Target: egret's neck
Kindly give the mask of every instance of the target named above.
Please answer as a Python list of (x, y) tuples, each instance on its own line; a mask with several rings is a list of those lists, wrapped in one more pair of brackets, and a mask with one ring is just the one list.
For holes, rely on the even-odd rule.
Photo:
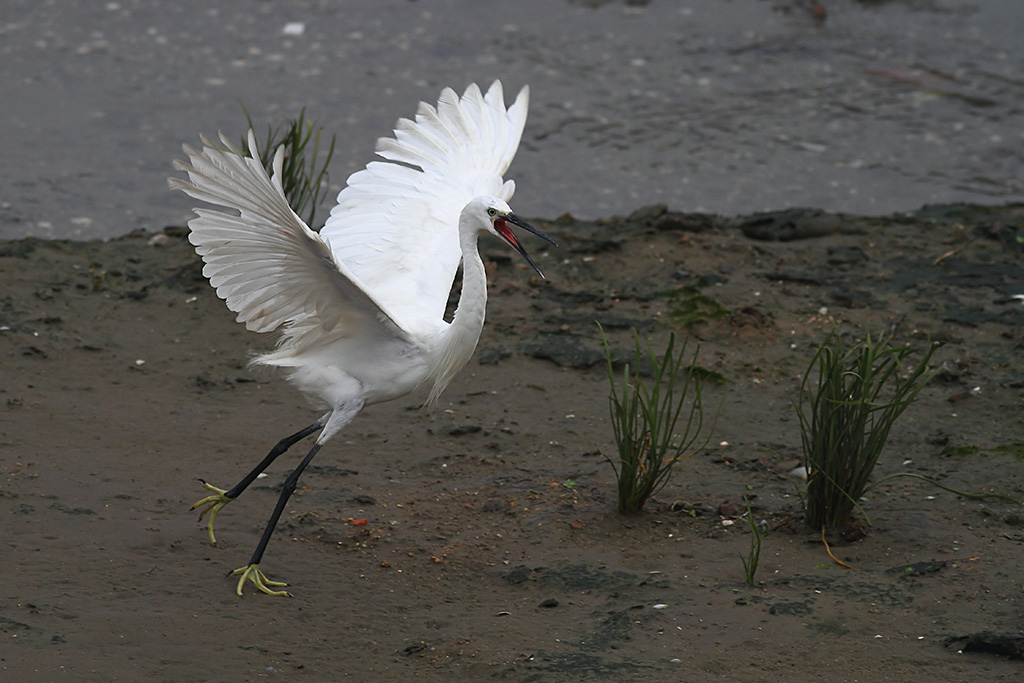
[(468, 333), (472, 333), (474, 341), (478, 338), (484, 323), (487, 299), (486, 274), (478, 249), (478, 231), (461, 229), (460, 236), (462, 254), (462, 288), (459, 302), (452, 323), (453, 327), (458, 327)]
[(472, 356), (484, 324), (487, 298), (485, 269), (479, 255), (477, 242), (479, 231), (467, 224), (468, 218), (464, 213), (460, 221), (460, 236), (463, 274), (461, 295), (451, 324), (444, 330), (438, 350), (434, 380), (427, 403), (434, 403), (448, 384)]

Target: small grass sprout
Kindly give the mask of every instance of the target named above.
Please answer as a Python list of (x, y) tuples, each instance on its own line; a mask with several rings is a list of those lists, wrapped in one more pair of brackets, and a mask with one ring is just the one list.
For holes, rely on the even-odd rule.
[[(268, 126), (266, 141), (260, 146), (259, 159), (270, 174), (277, 148), (283, 145), (285, 149), (282, 173), (282, 187), (291, 207), (310, 228), (317, 229), (313, 224), (317, 208), (328, 191), (327, 170), (335, 149), (336, 137), (332, 135), (326, 157), (319, 164), (321, 140), (323, 131), (305, 117), (305, 108), (302, 108), (297, 118), (287, 120), (275, 127)], [(256, 130), (251, 117), (242, 104), (250, 130)], [(247, 139), (243, 138), (241, 150), (250, 155)]]
[[(618, 455), (608, 459), (616, 473), (618, 490), (618, 510), (625, 514), (635, 514), (642, 510), (647, 500), (666, 485), (675, 464), (706, 445), (710, 433), (700, 441), (704, 426), (703, 393), (704, 371), (697, 366), (698, 348), (687, 361), (687, 344), (685, 340), (676, 354), (676, 335), (671, 335), (666, 349), (660, 358), (650, 347), (643, 353), (637, 332), (633, 330), (635, 346), (634, 363), (625, 363), (621, 374), (615, 369), (609, 344), (602, 327), (601, 333), (605, 348), (607, 373), (611, 388), (609, 396), (609, 409)], [(649, 382), (640, 376), (645, 364), (649, 368), (651, 377)]]
[(755, 575), (758, 567), (763, 537), (763, 533), (755, 520), (755, 516), (752, 510), (749, 498), (744, 497), (744, 501), (746, 505), (746, 514), (750, 528), (751, 541), (750, 548), (746, 557), (740, 556), (744, 568), (746, 584), (754, 585)]

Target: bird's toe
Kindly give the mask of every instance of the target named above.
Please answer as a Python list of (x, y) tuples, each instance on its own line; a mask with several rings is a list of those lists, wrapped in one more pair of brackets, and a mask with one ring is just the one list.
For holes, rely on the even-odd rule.
[(259, 568), (258, 564), (252, 564), (245, 567), (241, 567), (233, 571), (231, 575), (240, 577), (237, 585), (236, 592), (238, 596), (241, 596), (243, 587), (246, 580), (250, 581), (261, 591), (269, 595), (292, 597), (287, 591), (276, 591), (270, 587), (282, 587), (287, 586), (287, 583), (270, 580)]
[(201, 480), (205, 489), (215, 492), (215, 495), (208, 496), (194, 503), (191, 507), (192, 510), (201, 509), (199, 518), (201, 521), (205, 515), (209, 514), (207, 526), (209, 538), (212, 545), (216, 545), (216, 540), (213, 529), (215, 519), (220, 510), (234, 499), (226, 496), (226, 490), (215, 487), (207, 482)]

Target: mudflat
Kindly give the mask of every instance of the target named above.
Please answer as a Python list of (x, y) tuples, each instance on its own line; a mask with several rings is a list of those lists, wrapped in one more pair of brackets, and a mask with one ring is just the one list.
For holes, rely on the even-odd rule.
[[(919, 348), (940, 341), (935, 378), (895, 425), (875, 476), (914, 472), (956, 490), (1024, 497), (1024, 207), (949, 205), (881, 218), (796, 210), (731, 218), (675, 213), (658, 206), (603, 221), (537, 220), (562, 246), (537, 256), (547, 282), (484, 238), (481, 245), (490, 273), (489, 317), (475, 357), (431, 412), (414, 398), (370, 408), (322, 450), (290, 502), (261, 566), (271, 578), (288, 582), (292, 598), (264, 596), (248, 586), (240, 599), (229, 571), (246, 563), (277, 498), (277, 488), (305, 450), (301, 443), (218, 517), (216, 547), (189, 506), (206, 494), (197, 479), (229, 488), (277, 442), (320, 414), (278, 376), (246, 367), (249, 356), (273, 345), (273, 338), (244, 331), (209, 286), (181, 227), (103, 242), (21, 241), (0, 242), (0, 509), (4, 585), (0, 616), (0, 670), (6, 680), (473, 680), (549, 681), (1018, 680), (1024, 648), (1021, 593), (1024, 509), (1001, 499), (971, 500), (908, 477), (884, 481), (864, 499), (857, 541), (830, 537), (838, 565), (802, 518), (799, 425), (793, 404), (813, 350), (833, 328), (855, 337), (883, 333)], [(708, 420), (718, 411), (707, 446), (677, 465), (670, 483), (636, 516), (617, 514), (605, 358), (596, 322), (603, 324), (616, 355), (631, 354), (634, 330), (657, 350), (673, 331), (699, 350), (699, 364), (719, 379), (706, 389)], [(751, 543), (744, 496), (766, 534), (753, 585), (745, 582), (743, 563)]]

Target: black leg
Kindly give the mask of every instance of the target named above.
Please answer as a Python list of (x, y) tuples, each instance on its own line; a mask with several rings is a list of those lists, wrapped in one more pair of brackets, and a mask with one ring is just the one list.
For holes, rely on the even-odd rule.
[(280, 440), (256, 467), (231, 489), (224, 494), (228, 498), (233, 499), (238, 497), (251, 483), (273, 463), (275, 459), (287, 451), (290, 447), (323, 427), (325, 420), (322, 418), (296, 433)]
[[(363, 399), (358, 397), (338, 406), (319, 420), (316, 426), (325, 428), (318, 441), (285, 480), (278, 501), (253, 554), (248, 565), (234, 570), (231, 575), (239, 577), (235, 592), (240, 597), (246, 580), (251, 581), (261, 591), (271, 595), (288, 596), (287, 590), (274, 591), (272, 587), (284, 587), (286, 583), (269, 580), (259, 567), (261, 561), (270, 539), (289, 500), (296, 488), (300, 477), (327, 439), (350, 421), (363, 406)], [(214, 496), (215, 506), (222, 501)]]
[(201, 480), (205, 488), (214, 493), (192, 504), (192, 509), (201, 509), (200, 519), (209, 514), (207, 526), (210, 543), (215, 545), (214, 525), (215, 519), (220, 510), (237, 497), (278, 457), (289, 449), (294, 444), (322, 428), (326, 423), (330, 414), (326, 414), (315, 422), (296, 433), (279, 441), (256, 467), (229, 491), (217, 488)]
[(296, 488), (298, 480), (304, 470), (308, 465), (321, 447), (320, 443), (314, 445), (306, 456), (285, 481), (278, 501), (255, 551), (250, 560), (250, 566), (258, 565), (265, 551), (270, 539), (288, 500)]

